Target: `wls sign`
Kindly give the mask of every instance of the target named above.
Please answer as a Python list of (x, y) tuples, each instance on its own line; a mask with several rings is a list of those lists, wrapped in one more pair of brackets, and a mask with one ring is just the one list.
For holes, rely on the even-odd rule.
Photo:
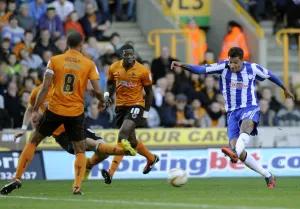
[[(210, 0), (164, 0), (163, 4), (169, 8), (172, 13), (179, 17), (182, 22), (187, 23), (189, 17), (194, 17), (199, 26), (208, 26), (210, 23)], [(165, 14), (168, 14), (167, 10), (166, 12), (165, 10)]]

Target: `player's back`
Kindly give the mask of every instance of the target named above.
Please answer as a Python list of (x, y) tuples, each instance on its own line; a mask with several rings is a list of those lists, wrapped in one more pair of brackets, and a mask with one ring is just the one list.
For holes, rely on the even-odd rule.
[(90, 60), (84, 57), (79, 51), (73, 50), (69, 50), (63, 54), (52, 57), (48, 64), (47, 68), (47, 72), (50, 72), (54, 74), (53, 87), (54, 87), (52, 96), (49, 105), (49, 110), (59, 115), (66, 116), (77, 116), (83, 113), (84, 109), (84, 94), (86, 90), (88, 80), (92, 75), (92, 79), (96, 79), (100, 77), (99, 76), (95, 64)]
[(109, 80), (116, 80), (116, 100), (117, 106), (132, 106), (137, 105), (144, 106), (143, 87), (152, 84), (151, 71), (145, 67), (141, 64), (136, 61), (132, 68), (126, 71), (122, 64), (123, 64), (123, 60), (115, 62), (111, 65), (109, 70), (108, 77)]

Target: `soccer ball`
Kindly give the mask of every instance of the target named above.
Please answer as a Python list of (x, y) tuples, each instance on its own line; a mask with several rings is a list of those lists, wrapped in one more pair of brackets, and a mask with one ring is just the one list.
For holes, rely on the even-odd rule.
[(186, 184), (188, 180), (187, 175), (184, 170), (183, 170), (180, 168), (175, 168), (171, 170), (170, 170), (168, 174), (168, 181), (172, 186), (176, 187), (180, 187)]

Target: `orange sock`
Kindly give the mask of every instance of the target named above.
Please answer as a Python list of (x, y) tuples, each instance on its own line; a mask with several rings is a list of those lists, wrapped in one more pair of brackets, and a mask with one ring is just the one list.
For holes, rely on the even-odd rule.
[(16, 170), (16, 174), (14, 178), (20, 179), (25, 171), (28, 165), (31, 161), (33, 159), (34, 153), (36, 149), (36, 145), (32, 143), (28, 142), (30, 143), (27, 143), (21, 154), (20, 158), (19, 156), (18, 165)]
[(145, 157), (146, 157), (149, 162), (153, 162), (155, 160), (155, 156), (145, 147), (142, 141), (138, 140), (138, 143), (136, 149), (139, 154)]
[[(109, 171), (109, 173), (113, 176), (118, 167), (124, 156), (125, 155), (117, 155), (113, 158)], [(121, 148), (121, 143), (118, 143), (117, 147)]]
[(85, 153), (77, 153), (76, 155), (76, 159), (74, 164), (75, 172), (75, 178), (74, 182), (73, 187), (81, 187), (81, 185), (82, 177), (84, 176), (86, 165), (86, 160)]
[(114, 146), (106, 144), (99, 144), (98, 148), (98, 152), (102, 154), (109, 155), (125, 155), (125, 153), (122, 147), (118, 146)]
[(91, 169), (92, 169), (93, 166), (97, 164), (98, 164), (104, 160), (108, 158), (108, 155), (106, 155), (98, 153), (95, 152), (92, 157), (91, 157), (87, 163), (86, 168)]

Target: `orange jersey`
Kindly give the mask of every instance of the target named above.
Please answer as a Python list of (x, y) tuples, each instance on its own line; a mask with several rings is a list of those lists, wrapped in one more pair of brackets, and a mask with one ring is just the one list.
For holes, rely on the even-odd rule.
[[(29, 100), (29, 102), (33, 107), (35, 104), (35, 102), (39, 91), (41, 87), (41, 85), (32, 90)], [(44, 113), (49, 103), (51, 96), (51, 94), (53, 89), (51, 88), (50, 87), (49, 92), (42, 104), (41, 103), (40, 108), (42, 112), (43, 113)], [(64, 125), (60, 125), (52, 134), (57, 136), (64, 132), (65, 132), (65, 130)]]
[(49, 104), (49, 110), (58, 115), (65, 116), (77, 116), (81, 115), (84, 111), (84, 94), (86, 90), (88, 80), (98, 80), (99, 76), (97, 68), (94, 62), (86, 58), (79, 52), (75, 50), (69, 50), (63, 54), (52, 57), (48, 63), (46, 72), (54, 74), (53, 84), (54, 88)]
[(122, 60), (112, 64), (109, 69), (108, 76), (108, 80), (112, 81), (116, 81), (116, 106), (130, 106), (139, 105), (144, 106), (143, 87), (152, 84), (152, 79), (150, 70), (145, 67), (141, 64), (136, 61), (132, 68), (126, 71), (122, 64), (123, 62)]

